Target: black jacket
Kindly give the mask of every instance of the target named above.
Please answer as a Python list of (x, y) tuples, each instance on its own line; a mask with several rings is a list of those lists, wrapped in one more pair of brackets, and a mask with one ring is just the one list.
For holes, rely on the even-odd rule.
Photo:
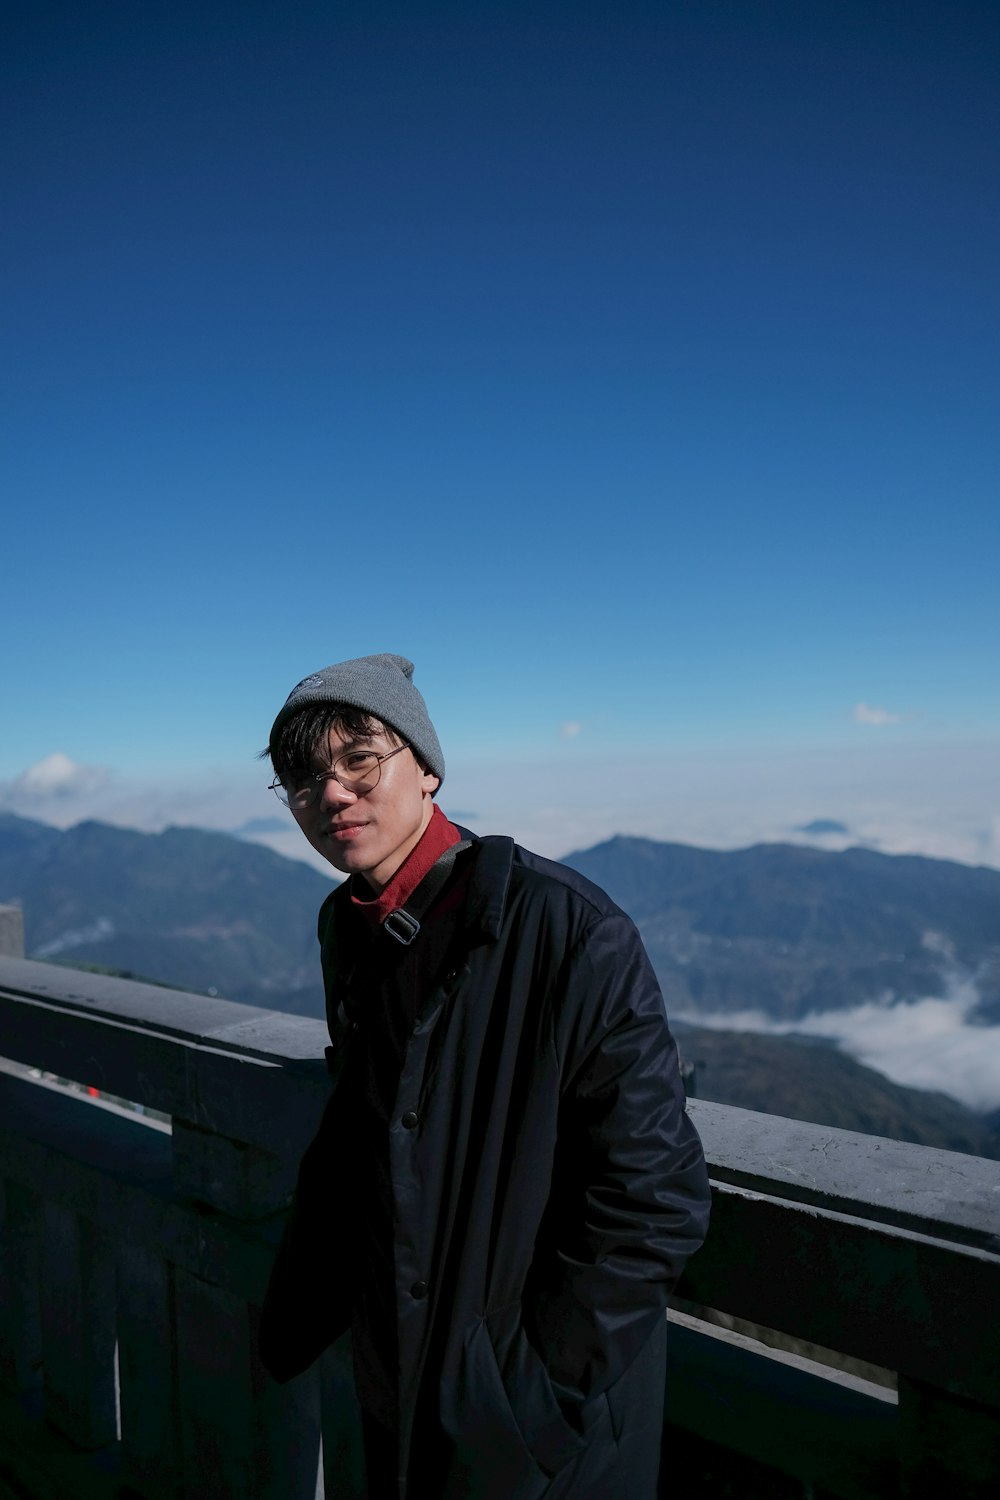
[[(528, 853), (504, 837), (475, 840), (462, 920), (461, 959), (426, 999), (406, 1047), (388, 1142), (395, 1220), (401, 1469), (420, 1498), (530, 1500), (543, 1495), (643, 1500), (654, 1492), (662, 1380), (660, 1341), (667, 1296), (707, 1228), (709, 1193), (701, 1145), (688, 1116), (660, 991), (634, 926), (603, 892), (571, 870)], [(334, 895), (325, 950), (335, 1089), (319, 1133), (303, 1159), (295, 1203), (261, 1320), (261, 1358), (279, 1380), (301, 1371), (351, 1322), (353, 1291), (335, 1237), (351, 1235), (350, 1121), (341, 1102), (351, 1091), (336, 1083), (351, 1066), (351, 1026), (340, 1003), (335, 916), (345, 888)], [(623, 1474), (631, 1429), (656, 1428), (645, 1444), (644, 1473)]]

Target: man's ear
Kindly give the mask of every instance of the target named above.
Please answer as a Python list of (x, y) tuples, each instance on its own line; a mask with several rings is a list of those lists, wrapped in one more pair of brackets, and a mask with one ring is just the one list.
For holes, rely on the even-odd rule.
[(424, 766), (423, 769), (423, 790), (428, 791), (433, 799), (441, 784), (440, 778), (435, 774), (431, 772)]

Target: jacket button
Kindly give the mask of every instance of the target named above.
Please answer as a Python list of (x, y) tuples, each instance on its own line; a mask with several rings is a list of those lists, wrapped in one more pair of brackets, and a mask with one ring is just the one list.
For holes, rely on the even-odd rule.
[(409, 1110), (404, 1113), (401, 1118), (401, 1123), (405, 1129), (410, 1130), (414, 1129), (418, 1123), (418, 1116), (416, 1112)]
[(427, 1295), (429, 1288), (427, 1283), (423, 1281), (417, 1281), (411, 1286), (410, 1291), (411, 1297), (416, 1300), (423, 1300)]

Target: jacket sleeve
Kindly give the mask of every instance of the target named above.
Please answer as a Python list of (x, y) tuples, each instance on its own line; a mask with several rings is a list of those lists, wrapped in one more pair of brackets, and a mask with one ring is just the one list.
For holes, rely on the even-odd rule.
[(676, 1046), (669, 1030), (660, 990), (635, 927), (622, 913), (601, 917), (578, 943), (569, 960), (555, 1023), (563, 1076), (553, 1188), (524, 1301), (525, 1327), (555, 1383), (587, 1399), (614, 1383), (629, 1366), (652, 1333), (688, 1257), (698, 1248), (707, 1230), (711, 1194), (700, 1140), (685, 1110)]

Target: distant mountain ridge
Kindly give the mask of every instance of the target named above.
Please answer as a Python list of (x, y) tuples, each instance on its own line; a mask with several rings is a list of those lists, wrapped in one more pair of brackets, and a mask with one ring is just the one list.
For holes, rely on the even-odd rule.
[(725, 1015), (757, 1009), (774, 1021), (788, 1021), (886, 996), (905, 999), (945, 994), (956, 973), (975, 974), (981, 998), (980, 1020), (1000, 1019), (1000, 871), (917, 856), (888, 855), (857, 847), (836, 853), (795, 845), (766, 844), (735, 851), (717, 851), (630, 837), (617, 837), (590, 849), (569, 854), (564, 861), (605, 889), (637, 922), (672, 1013)]
[[(756, 1008), (777, 1022), (889, 995), (899, 998), (943, 994), (956, 968), (978, 975), (984, 1019), (1000, 1018), (1000, 871), (920, 857), (886, 855), (862, 848), (834, 853), (797, 845), (766, 844), (729, 852), (620, 836), (564, 860), (606, 890), (636, 921), (674, 1013), (723, 1015)], [(23, 905), (30, 954), (131, 968), (165, 981), (218, 992), (251, 1003), (278, 1004), (280, 997), (317, 989), (314, 917), (333, 882), (314, 869), (231, 835), (175, 826), (155, 835), (88, 821), (64, 831), (5, 812), (0, 815), (0, 900)]]
[(315, 930), (316, 914), (333, 883), (310, 867), (229, 835), (190, 828), (169, 828), (156, 835), (89, 821), (64, 831), (10, 814), (0, 814), (0, 900), (22, 905), (28, 955), (81, 965), (98, 965), (268, 1008), (322, 1016), (323, 1006)]

